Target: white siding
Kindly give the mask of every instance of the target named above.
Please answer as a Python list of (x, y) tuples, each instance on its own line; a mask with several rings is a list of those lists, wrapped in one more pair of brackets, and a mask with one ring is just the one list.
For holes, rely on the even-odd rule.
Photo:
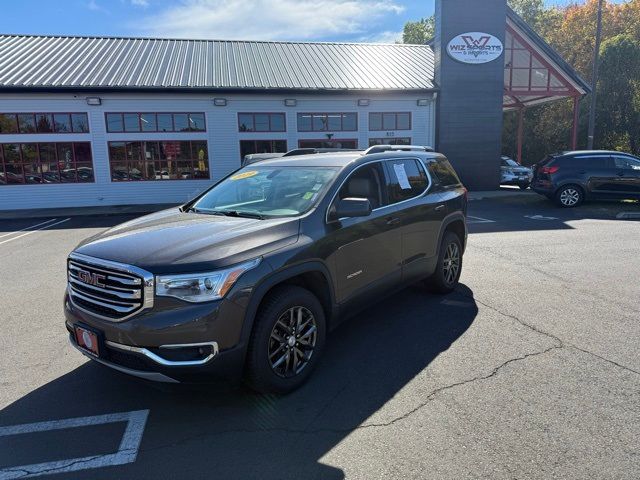
[[(430, 98), (430, 94), (404, 93), (393, 94), (351, 95), (316, 94), (312, 95), (214, 95), (228, 99), (227, 107), (213, 106), (213, 95), (178, 93), (156, 94), (111, 94), (3, 94), (0, 98), (0, 112), (89, 112), (90, 134), (40, 134), (0, 135), (0, 143), (82, 141), (92, 141), (95, 183), (83, 184), (0, 185), (0, 210), (9, 210), (54, 207), (171, 203), (181, 203), (192, 197), (212, 183), (240, 166), (240, 139), (286, 139), (289, 149), (297, 148), (299, 139), (326, 139), (325, 132), (297, 132), (297, 112), (358, 112), (358, 132), (334, 132), (333, 139), (357, 139), (360, 148), (368, 148), (368, 138), (385, 137), (387, 132), (368, 132), (368, 112), (407, 111), (412, 113), (412, 130), (392, 132), (397, 137), (411, 137), (413, 145), (434, 145), (435, 115), (434, 101), (423, 107), (417, 106), (417, 98)], [(179, 140), (184, 139), (206, 139), (208, 143), (211, 180), (186, 180), (135, 182), (111, 182), (108, 159), (107, 142), (119, 140)], [(104, 112), (124, 112), (205, 112), (207, 132), (149, 133), (106, 133)], [(238, 132), (237, 112), (286, 112), (287, 132), (278, 133)], [(99, 95), (102, 99), (102, 106), (87, 106), (85, 96)], [(284, 107), (284, 98), (297, 98), (297, 107)], [(370, 98), (370, 105), (362, 108), (357, 105), (358, 98)]]

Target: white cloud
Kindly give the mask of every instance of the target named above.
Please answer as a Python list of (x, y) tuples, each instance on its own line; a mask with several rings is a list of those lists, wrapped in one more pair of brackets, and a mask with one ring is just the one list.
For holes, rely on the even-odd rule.
[(90, 0), (86, 5), (87, 8), (92, 11), (98, 12), (109, 13), (109, 11), (98, 3), (96, 0)]
[(145, 34), (163, 37), (260, 40), (307, 40), (328, 39), (350, 35), (367, 34), (376, 23), (384, 23), (384, 16), (400, 14), (405, 8), (391, 0), (183, 0), (179, 6), (171, 7), (155, 15), (151, 15), (137, 22), (137, 27), (144, 25), (143, 30)]
[(135, 6), (144, 7), (146, 7), (145, 8), (149, 6), (149, 1), (147, 0), (131, 0), (131, 4)]

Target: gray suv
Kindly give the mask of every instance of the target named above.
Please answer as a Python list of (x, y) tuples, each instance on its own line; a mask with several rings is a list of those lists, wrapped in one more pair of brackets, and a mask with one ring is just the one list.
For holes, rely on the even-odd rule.
[(242, 379), (257, 391), (285, 393), (297, 388), (308, 378), (323, 353), (328, 331), (346, 318), (407, 285), (420, 281), (437, 293), (449, 293), (458, 285), (467, 236), (466, 220), (467, 194), (445, 156), (422, 149), (403, 151), (390, 148), (378, 154), (369, 151), (317, 154), (264, 160), (234, 172), (187, 204), (130, 221), (83, 241), (68, 257), (68, 286), (64, 303), (66, 325), (72, 344), (91, 359), (122, 372), (155, 381), (184, 382), (219, 379)]

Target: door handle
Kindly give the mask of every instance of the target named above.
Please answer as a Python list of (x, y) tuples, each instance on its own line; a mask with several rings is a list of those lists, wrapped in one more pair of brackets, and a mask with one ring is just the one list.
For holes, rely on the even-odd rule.
[(437, 205), (439, 206), (435, 207), (435, 211), (438, 211), (443, 209), (444, 207), (445, 209), (445, 205), (444, 204), (440, 204), (442, 205)]
[(396, 217), (389, 217), (391, 218), (387, 218), (386, 223), (388, 225), (395, 225), (400, 223), (400, 218)]

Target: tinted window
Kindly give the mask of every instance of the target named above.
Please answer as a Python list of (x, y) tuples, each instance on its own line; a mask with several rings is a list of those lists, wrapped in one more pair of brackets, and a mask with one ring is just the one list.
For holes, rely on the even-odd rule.
[(441, 185), (446, 187), (449, 186), (459, 185), (461, 183), (456, 173), (451, 165), (447, 159), (443, 158), (439, 158), (429, 164), (429, 167), (431, 172)]
[(107, 131), (112, 132), (120, 132), (124, 131), (123, 121), (122, 114), (107, 113), (106, 116), (107, 127)]
[(601, 169), (609, 167), (609, 156), (591, 156), (589, 157), (579, 157), (569, 158), (563, 159), (562, 165), (565, 166), (567, 165), (574, 166), (577, 168), (594, 169)]
[(410, 159), (404, 160), (399, 159), (385, 162), (387, 166), (387, 171), (389, 179), (388, 186), (390, 203), (395, 203), (415, 197), (423, 193), (426, 189), (428, 185), (428, 178), (422, 166), (418, 161)]
[(70, 115), (68, 114), (53, 114), (54, 121), (55, 131), (59, 133), (67, 133), (72, 132), (72, 128), (71, 124)]
[(74, 133), (85, 133), (89, 132), (88, 119), (87, 114), (83, 113), (72, 113), (71, 116), (72, 128)]
[(640, 171), (640, 159), (630, 157), (622, 156), (614, 156), (615, 165), (617, 169), (633, 170)]
[(372, 210), (388, 204), (384, 189), (384, 178), (382, 162), (375, 162), (361, 167), (354, 171), (344, 183), (341, 188), (338, 195), (338, 199), (351, 198), (367, 198), (371, 204)]

